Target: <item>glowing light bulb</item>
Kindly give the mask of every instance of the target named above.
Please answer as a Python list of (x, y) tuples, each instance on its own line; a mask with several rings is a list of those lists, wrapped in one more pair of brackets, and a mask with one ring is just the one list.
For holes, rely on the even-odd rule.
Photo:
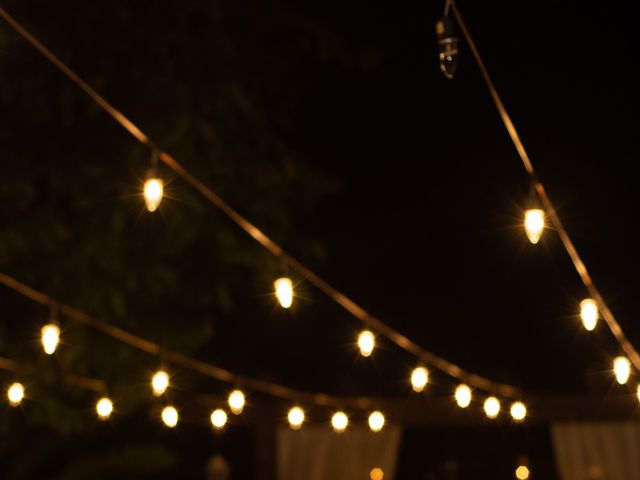
[(113, 402), (108, 398), (104, 397), (99, 399), (96, 405), (96, 410), (97, 414), (100, 419), (104, 420), (108, 419), (113, 411)]
[(621, 356), (614, 359), (614, 371), (616, 379), (619, 384), (626, 384), (630, 376), (631, 370), (629, 360), (625, 357)]
[(457, 403), (460, 408), (466, 408), (470, 405), (472, 397), (472, 393), (470, 388), (465, 384), (460, 384), (455, 391), (455, 399)]
[(275, 294), (279, 303), (283, 308), (288, 309), (292, 305), (294, 293), (293, 290), (293, 284), (291, 279), (286, 277), (277, 279), (274, 283)]
[(525, 480), (529, 479), (530, 475), (530, 472), (528, 467), (523, 465), (521, 465), (516, 468), (515, 473), (515, 477), (519, 480)]
[(143, 194), (145, 201), (146, 206), (149, 212), (153, 212), (156, 211), (162, 200), (163, 196), (163, 181), (158, 178), (150, 178), (145, 181), (144, 185)]
[(53, 354), (56, 350), (58, 346), (60, 337), (60, 329), (57, 325), (53, 324), (48, 324), (43, 326), (41, 330), (41, 340), (45, 353), (49, 355)]
[(529, 241), (533, 244), (537, 244), (541, 237), (545, 226), (545, 212), (541, 209), (530, 209), (525, 212), (524, 228)]
[(25, 395), (25, 391), (24, 386), (20, 383), (16, 382), (11, 384), (7, 391), (7, 395), (10, 405), (14, 407), (20, 405)]
[(358, 339), (358, 346), (360, 350), (361, 355), (365, 357), (369, 357), (372, 353), (375, 347), (375, 337), (373, 333), (368, 330), (364, 330), (359, 334)]
[(333, 415), (331, 420), (332, 426), (335, 432), (340, 433), (344, 432), (348, 425), (349, 421), (347, 416), (343, 411), (338, 411)]
[(580, 316), (585, 329), (591, 332), (596, 327), (598, 320), (599, 315), (598, 312), (598, 308), (595, 300), (589, 298), (584, 300), (580, 304)]
[(230, 409), (233, 414), (237, 415), (241, 414), (245, 405), (245, 396), (243, 392), (239, 390), (235, 390), (230, 393), (228, 398), (228, 402)]
[(524, 420), (527, 414), (527, 410), (525, 405), (521, 402), (517, 401), (519, 402), (515, 402), (511, 405), (510, 412), (512, 417), (515, 421), (519, 422)]
[(305, 414), (303, 409), (298, 406), (295, 406), (289, 410), (288, 415), (288, 420), (289, 424), (292, 429), (296, 430), (300, 429), (305, 419)]
[(370, 479), (373, 480), (383, 480), (384, 476), (384, 472), (381, 468), (375, 467), (377, 468), (373, 468), (370, 472)]
[(161, 417), (163, 422), (168, 428), (173, 428), (177, 425), (179, 417), (178, 412), (175, 407), (171, 406), (167, 406), (162, 410)]
[(384, 415), (379, 411), (375, 411), (370, 414), (368, 419), (368, 423), (370, 428), (372, 432), (377, 432), (381, 431), (384, 426), (386, 421)]
[(213, 426), (217, 429), (222, 429), (226, 425), (228, 417), (226, 412), (221, 409), (215, 409), (211, 414), (210, 419)]
[(458, 40), (455, 35), (455, 28), (452, 19), (447, 16), (437, 21), (436, 28), (437, 41), (439, 49), (439, 60), (440, 68), (447, 79), (452, 79), (458, 67)]
[(427, 369), (423, 367), (416, 367), (412, 372), (411, 377), (411, 381), (412, 387), (415, 392), (422, 392), (427, 384), (429, 379), (429, 373)]
[(497, 417), (500, 411), (501, 407), (499, 400), (495, 397), (491, 396), (486, 399), (484, 403), (484, 410), (488, 418), (493, 419)]
[(161, 371), (156, 372), (152, 378), (152, 389), (155, 396), (161, 396), (166, 391), (169, 386), (169, 377), (166, 372), (161, 370)]

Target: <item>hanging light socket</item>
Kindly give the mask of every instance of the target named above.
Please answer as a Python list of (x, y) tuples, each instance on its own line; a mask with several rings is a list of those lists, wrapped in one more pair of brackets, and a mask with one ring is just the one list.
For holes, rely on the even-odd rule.
[(458, 58), (459, 54), (458, 41), (454, 22), (449, 16), (445, 16), (436, 22), (436, 28), (437, 42), (439, 51), (438, 56), (440, 68), (447, 79), (453, 79), (458, 67)]

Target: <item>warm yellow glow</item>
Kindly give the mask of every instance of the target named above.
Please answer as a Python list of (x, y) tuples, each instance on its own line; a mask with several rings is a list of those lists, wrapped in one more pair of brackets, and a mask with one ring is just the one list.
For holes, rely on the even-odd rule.
[(17, 406), (21, 403), (24, 398), (25, 392), (24, 386), (20, 383), (16, 382), (11, 385), (10, 386), (7, 392), (8, 399), (11, 406)]
[(517, 401), (519, 402), (514, 402), (511, 406), (510, 412), (513, 419), (514, 420), (519, 422), (524, 420), (527, 414), (527, 410), (525, 405), (521, 402)]
[(60, 335), (60, 329), (57, 325), (53, 324), (48, 324), (43, 326), (41, 330), (41, 340), (45, 353), (49, 355), (53, 354), (57, 348), (59, 343)]
[(370, 428), (372, 432), (377, 432), (381, 431), (384, 426), (386, 421), (384, 415), (379, 411), (375, 411), (370, 414), (368, 419), (368, 423)]
[(383, 480), (384, 476), (384, 472), (381, 468), (375, 467), (377, 468), (373, 468), (370, 472), (370, 479), (373, 480)]
[(539, 209), (530, 209), (525, 212), (525, 219), (524, 224), (526, 233), (528, 238), (532, 244), (537, 244), (545, 227), (545, 215), (543, 210)]
[(631, 370), (629, 360), (625, 357), (621, 356), (614, 359), (614, 371), (616, 379), (619, 384), (626, 384), (630, 376)]
[(163, 180), (156, 178), (151, 178), (145, 181), (144, 188), (144, 193), (143, 191), (146, 206), (149, 212), (154, 212), (158, 207), (163, 197)]
[(155, 373), (152, 379), (152, 387), (154, 395), (160, 396), (166, 391), (169, 386), (169, 377), (166, 372), (161, 370)]
[(589, 298), (584, 300), (580, 304), (580, 314), (583, 325), (586, 330), (591, 331), (596, 327), (598, 320), (598, 310), (596, 302), (593, 299)]
[(228, 402), (230, 409), (233, 414), (237, 415), (241, 414), (245, 405), (245, 396), (243, 392), (239, 390), (234, 390), (229, 394)]
[(640, 401), (640, 385), (639, 383), (636, 390), (636, 394), (639, 401)]
[(275, 294), (281, 306), (286, 309), (292, 305), (294, 293), (293, 290), (293, 284), (291, 279), (286, 277), (277, 279), (274, 283)]
[(486, 399), (484, 403), (484, 410), (488, 418), (493, 419), (497, 417), (500, 411), (501, 407), (499, 400), (495, 397), (491, 396)]
[(226, 425), (227, 421), (227, 414), (224, 410), (220, 409), (215, 409), (211, 414), (210, 419), (213, 426), (217, 429), (222, 429)]
[(422, 392), (427, 384), (429, 379), (429, 373), (427, 369), (423, 367), (416, 367), (412, 372), (411, 377), (411, 381), (412, 387), (415, 392)]
[(173, 428), (177, 425), (179, 417), (178, 412), (173, 406), (166, 406), (162, 411), (161, 416), (162, 420), (167, 427)]
[(360, 350), (361, 355), (365, 357), (369, 357), (372, 353), (375, 347), (375, 337), (373, 333), (368, 330), (364, 330), (359, 334), (358, 339), (358, 346)]
[(288, 415), (288, 420), (289, 424), (292, 429), (296, 430), (300, 429), (305, 419), (305, 414), (303, 409), (298, 406), (295, 406), (289, 410)]
[(104, 420), (108, 419), (113, 411), (113, 404), (111, 400), (105, 397), (99, 399), (96, 405), (96, 412), (100, 419)]
[(455, 393), (455, 399), (459, 407), (466, 408), (470, 405), (472, 397), (472, 393), (470, 388), (466, 384), (461, 384), (456, 388)]
[(515, 475), (518, 480), (525, 480), (529, 479), (530, 475), (530, 471), (529, 471), (528, 467), (521, 465), (522, 466), (518, 466), (515, 472)]
[(331, 420), (332, 426), (335, 432), (341, 433), (345, 431), (348, 425), (349, 421), (347, 416), (344, 412), (340, 411), (334, 414)]

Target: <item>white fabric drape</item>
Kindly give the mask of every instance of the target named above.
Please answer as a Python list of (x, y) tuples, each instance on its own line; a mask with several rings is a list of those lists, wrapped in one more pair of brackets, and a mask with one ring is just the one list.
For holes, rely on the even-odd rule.
[(384, 472), (384, 480), (393, 480), (401, 434), (400, 427), (389, 426), (379, 433), (373, 433), (364, 428), (352, 427), (338, 435), (326, 427), (305, 426), (300, 431), (293, 431), (287, 428), (280, 428), (277, 433), (277, 464), (278, 480), (369, 480), (371, 469), (378, 468)]
[(565, 423), (552, 425), (552, 437), (560, 474), (562, 480), (640, 480), (640, 423), (634, 422), (620, 422), (612, 423)]

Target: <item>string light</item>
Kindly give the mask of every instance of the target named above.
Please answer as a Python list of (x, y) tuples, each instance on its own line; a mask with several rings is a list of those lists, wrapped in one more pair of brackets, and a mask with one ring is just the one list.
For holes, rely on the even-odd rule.
[(525, 212), (525, 218), (524, 223), (525, 231), (529, 240), (533, 244), (537, 244), (541, 237), (545, 226), (545, 215), (543, 209), (530, 209)]
[(145, 181), (143, 189), (143, 194), (147, 210), (150, 212), (156, 211), (160, 204), (162, 200), (163, 196), (163, 189), (164, 185), (162, 180), (154, 177), (155, 178), (150, 178)]
[(626, 384), (630, 376), (631, 370), (629, 361), (626, 357), (620, 356), (614, 359), (614, 371), (616, 379), (619, 384)]
[(104, 420), (108, 419), (113, 411), (113, 402), (108, 398), (104, 397), (99, 399), (96, 405), (96, 410), (97, 414), (100, 419)]
[(372, 353), (375, 347), (375, 337), (373, 333), (368, 330), (364, 330), (359, 334), (357, 342), (361, 355), (365, 357), (369, 357)]
[(368, 423), (371, 431), (376, 432), (381, 431), (384, 426), (386, 421), (384, 415), (379, 411), (375, 411), (370, 414), (368, 419)]
[(217, 429), (222, 429), (226, 425), (228, 417), (226, 412), (220, 408), (214, 410), (211, 414), (210, 419), (213, 426)]
[(283, 277), (274, 281), (275, 294), (278, 301), (283, 308), (288, 309), (292, 305), (294, 293), (293, 290), (293, 284), (291, 279), (287, 277)]
[(411, 381), (412, 387), (415, 392), (422, 392), (427, 384), (429, 379), (429, 373), (427, 369), (423, 367), (416, 367), (412, 372), (411, 377)]
[(335, 432), (340, 433), (344, 432), (348, 426), (349, 420), (346, 414), (342, 411), (338, 411), (332, 416), (331, 423), (333, 428)]
[(640, 384), (637, 385), (636, 394), (639, 402), (640, 400)]
[(495, 419), (499, 414), (501, 407), (499, 400), (495, 397), (491, 396), (486, 399), (484, 403), (484, 410), (487, 417), (491, 419)]
[[(619, 376), (616, 368), (616, 364), (614, 362), (614, 370), (616, 370), (616, 377), (620, 383), (625, 383), (626, 383), (630, 374), (630, 368), (628, 365), (628, 361), (626, 358), (624, 359), (627, 363), (627, 367), (628, 373), (626, 373), (626, 379), (622, 382), (620, 380), (620, 376)], [(543, 223), (542, 221), (542, 226), (540, 230), (540, 235), (538, 235), (538, 237), (536, 241), (531, 240), (531, 235), (530, 237), (528, 231), (527, 234), (532, 242), (533, 243), (537, 243), (537, 242), (539, 239), (543, 229), (544, 229), (544, 214), (542, 217)], [(510, 129), (513, 130), (514, 133), (509, 132), (512, 136), (515, 135), (515, 128)], [(516, 146), (518, 146), (520, 142), (516, 142)], [(496, 94), (496, 97), (494, 97), (498, 99), (497, 101), (500, 101)], [(145, 136), (140, 132), (138, 133), (142, 136)], [(525, 165), (528, 165), (528, 159), (526, 163), (525, 161)], [(509, 118), (510, 117), (506, 116), (506, 119), (509, 120)], [(90, 86), (89, 88), (89, 92), (91, 92)], [(448, 59), (449, 61), (452, 59)], [(525, 150), (523, 149), (522, 149), (523, 151)], [(522, 152), (521, 155), (523, 155)], [(107, 111), (109, 110), (108, 108)], [(585, 271), (586, 273), (586, 268)]]
[[(154, 342), (138, 336), (125, 330), (117, 328), (107, 322), (95, 317), (76, 308), (69, 307), (65, 313), (71, 318), (78, 321), (98, 328), (108, 335), (135, 348), (153, 355), (163, 351), (162, 347)], [(253, 389), (275, 397), (283, 397), (283, 391), (293, 392), (295, 394), (305, 394), (301, 392), (282, 385), (253, 378), (242, 377), (230, 371), (221, 369), (215, 365), (209, 364), (202, 364), (211, 367), (206, 370), (196, 369), (206, 375), (222, 381), (229, 381), (242, 382)], [(36, 301), (40, 298), (45, 298), (48, 303), (55, 301), (50, 297), (0, 272), (0, 283), (5, 285), (23, 295)], [(165, 392), (170, 383), (170, 376), (165, 372), (157, 372), (150, 380), (152, 391), (158, 396)], [(186, 368), (193, 368), (195, 359), (180, 355), (170, 350), (164, 350), (164, 354), (171, 357), (172, 361)], [(309, 400), (310, 403), (326, 404), (327, 395), (323, 394), (312, 394)], [(329, 396), (332, 400), (341, 401), (341, 397)], [(290, 399), (290, 393), (286, 393), (286, 397)], [(505, 384), (503, 387), (508, 388)]]
[(466, 408), (470, 405), (472, 397), (472, 393), (470, 388), (465, 384), (461, 384), (456, 388), (455, 393), (455, 399), (457, 403), (460, 408)]
[(381, 468), (375, 467), (377, 468), (373, 468), (370, 472), (370, 479), (373, 480), (383, 480), (384, 476), (384, 472)]
[(169, 379), (169, 375), (164, 371), (160, 370), (153, 375), (152, 380), (152, 389), (155, 396), (162, 396), (169, 386), (170, 383)]
[[(485, 82), (504, 125), (532, 182), (532, 190), (536, 192), (544, 205), (548, 207), (554, 228), (558, 231), (559, 237), (577, 272), (584, 284), (589, 286), (597, 298), (598, 290), (575, 246), (551, 202), (544, 187), (537, 177), (534, 167), (515, 126), (500, 97), (471, 35), (466, 27), (463, 19), (456, 3), (451, 0), (450, 5), (475, 58), (477, 64), (480, 69)], [(636, 369), (640, 369), (640, 355), (627, 338), (611, 310), (606, 305), (605, 301), (601, 297), (597, 299), (601, 305), (607, 326), (617, 341), (631, 359)]]
[[(123, 115), (80, 78), (49, 50), (41, 44), (2, 10), (3, 17), (39, 51), (59, 68), (73, 81), (87, 93), (112, 117), (141, 143), (148, 143), (148, 138), (140, 129)], [(172, 168), (192, 185), (197, 187), (211, 202), (217, 205), (241, 227), (255, 239), (260, 242), (267, 248), (276, 254), (281, 254), (282, 249), (247, 220), (241, 216), (223, 201), (217, 201), (215, 193), (210, 190), (196, 178), (194, 177), (169, 155), (162, 151), (161, 159)], [(331, 292), (332, 288), (328, 285), (324, 288), (322, 279), (315, 279), (315, 275), (310, 275), (312, 283), (319, 285), (321, 289), (344, 307), (351, 311), (348, 305), (353, 303), (348, 299), (338, 292)], [(402, 344), (411, 346), (412, 342), (405, 338), (401, 342), (402, 336), (391, 330), (389, 335), (395, 343)], [(365, 310), (360, 313), (353, 314), (360, 319), (366, 319), (368, 315)], [(455, 367), (444, 360), (443, 366)], [(513, 388), (505, 385), (507, 389)], [(339, 299), (344, 297), (344, 302)], [(455, 12), (457, 11), (452, 3)]]
[(510, 412), (513, 419), (514, 420), (519, 422), (524, 420), (526, 416), (527, 412), (526, 406), (522, 402), (518, 401), (512, 404), (511, 407)]
[(293, 406), (289, 411), (287, 416), (290, 427), (294, 430), (299, 430), (304, 422), (305, 418), (305, 413), (303, 409), (298, 406)]
[(241, 414), (244, 408), (245, 404), (245, 396), (243, 392), (239, 390), (235, 390), (230, 393), (228, 398), (228, 402), (230, 409), (233, 414), (237, 415)]
[(519, 480), (525, 480), (529, 479), (530, 475), (530, 471), (528, 467), (523, 465), (521, 465), (516, 468), (515, 473), (515, 477)]
[(10, 405), (14, 407), (20, 405), (20, 404), (24, 398), (25, 394), (25, 390), (23, 385), (18, 382), (14, 382), (16, 383), (11, 384), (7, 391), (7, 395)]
[(594, 330), (597, 324), (599, 315), (598, 312), (598, 308), (596, 302), (592, 298), (588, 298), (581, 301), (580, 306), (580, 315), (583, 325), (586, 330), (590, 331)]
[(41, 330), (41, 340), (43, 347), (45, 353), (49, 355), (53, 354), (56, 350), (58, 346), (60, 337), (60, 328), (55, 324), (51, 323), (43, 326)]
[(175, 407), (171, 406), (167, 406), (162, 410), (161, 417), (163, 422), (167, 427), (172, 428), (176, 426), (178, 422), (179, 416), (178, 412)]

